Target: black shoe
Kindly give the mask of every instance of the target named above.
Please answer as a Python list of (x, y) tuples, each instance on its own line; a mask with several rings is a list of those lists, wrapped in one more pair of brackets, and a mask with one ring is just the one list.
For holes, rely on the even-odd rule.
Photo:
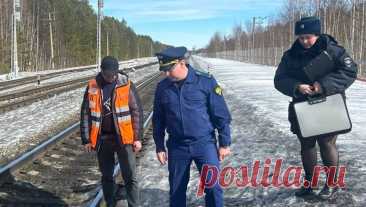
[(313, 189), (309, 187), (310, 188), (306, 188), (302, 186), (302, 187), (295, 192), (295, 196), (299, 197), (310, 196), (315, 195)]
[(109, 207), (115, 207), (116, 206), (116, 202), (110, 202), (112, 203), (107, 203), (106, 206)]
[(119, 201), (120, 200), (125, 200), (127, 199), (127, 195), (126, 188), (124, 185), (120, 184), (118, 184), (117, 190), (115, 194), (115, 200)]
[(325, 185), (322, 190), (318, 193), (318, 197), (322, 199), (323, 200), (328, 200), (337, 190), (337, 188), (330, 188), (326, 185)]

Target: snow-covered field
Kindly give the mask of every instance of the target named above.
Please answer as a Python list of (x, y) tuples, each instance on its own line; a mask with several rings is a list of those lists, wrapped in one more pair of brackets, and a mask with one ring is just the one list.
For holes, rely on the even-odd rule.
[[(4, 164), (7, 160), (13, 159), (16, 156), (53, 134), (63, 126), (66, 127), (72, 122), (78, 120), (82, 98), (85, 88), (75, 90), (56, 95), (48, 99), (36, 102), (30, 105), (6, 112), (0, 115), (0, 165)], [(138, 81), (151, 74), (158, 71), (158, 65), (153, 65), (129, 74), (131, 80)], [(58, 77), (53, 80), (58, 82), (72, 78), (75, 78), (75, 75), (67, 75)], [(133, 61), (135, 65), (140, 64), (139, 65), (154, 61), (156, 59), (148, 58), (143, 58), (140, 63), (136, 60)], [(89, 71), (81, 72), (81, 75), (85, 75), (94, 74)]]
[[(293, 165), (301, 166), (300, 155), (300, 146), (298, 140), (289, 130), (289, 125), (287, 119), (287, 109), (289, 98), (281, 94), (274, 89), (273, 82), (275, 67), (257, 65), (219, 59), (211, 59), (195, 57), (202, 69), (210, 68), (210, 72), (215, 76), (224, 90), (224, 95), (231, 112), (233, 120), (232, 125), (232, 155), (222, 162), (222, 166), (231, 166), (238, 170), (241, 165), (251, 166), (253, 160), (261, 160), (262, 164), (267, 157), (272, 159), (272, 169), (274, 160), (280, 158), (284, 159), (283, 168)], [(257, 188), (250, 187), (242, 188), (230, 187), (225, 190), (225, 206), (340, 206), (366, 206), (366, 168), (364, 162), (366, 155), (366, 109), (366, 82), (356, 81), (347, 92), (347, 99), (351, 118), (353, 122), (353, 129), (351, 133), (339, 136), (337, 142), (340, 155), (340, 164), (347, 166), (346, 183), (346, 189), (338, 192), (332, 200), (324, 202), (314, 199), (306, 200), (294, 197), (294, 190), (286, 188), (261, 187)], [(143, 206), (168, 206), (169, 196), (168, 171), (166, 166), (161, 166), (156, 159), (155, 146), (149, 145), (146, 154), (142, 159), (138, 168)], [(196, 198), (198, 175), (196, 167), (192, 163), (191, 174), (191, 180), (188, 187), (187, 194), (190, 206), (204, 205), (204, 200)], [(320, 163), (320, 155), (317, 159)]]

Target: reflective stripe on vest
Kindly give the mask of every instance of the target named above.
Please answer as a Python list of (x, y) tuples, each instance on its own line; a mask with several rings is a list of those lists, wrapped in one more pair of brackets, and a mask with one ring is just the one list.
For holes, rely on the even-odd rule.
[[(114, 93), (115, 95), (115, 100), (114, 107), (115, 107), (118, 129), (120, 135), (120, 139), (122, 144), (132, 144), (134, 140), (134, 136), (131, 117), (128, 104), (130, 84), (128, 80), (128, 84), (124, 86), (116, 88)], [(89, 103), (89, 107), (91, 114), (91, 127), (89, 136), (90, 142), (95, 150), (101, 125), (102, 104), (101, 89), (99, 88), (95, 79), (89, 81), (89, 88), (88, 93)]]
[(127, 85), (122, 87), (117, 87), (115, 90), (115, 108), (118, 126), (121, 136), (122, 134), (121, 139), (123, 144), (132, 144), (134, 140), (134, 135), (133, 131), (132, 124), (131, 116), (129, 108), (129, 102), (130, 82), (129, 80)]
[(89, 86), (88, 93), (89, 107), (91, 114), (91, 118), (90, 116), (91, 122), (91, 128), (89, 131), (89, 140), (92, 145), (93, 148), (95, 149), (100, 128), (101, 120), (101, 109), (102, 111), (101, 104), (101, 91), (98, 86), (96, 81), (95, 79), (90, 81), (89, 80), (88, 88)]

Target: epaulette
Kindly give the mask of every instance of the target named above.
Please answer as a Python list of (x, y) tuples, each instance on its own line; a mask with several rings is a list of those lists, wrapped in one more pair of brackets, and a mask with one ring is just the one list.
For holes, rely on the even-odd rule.
[(212, 78), (213, 77), (212, 74), (211, 74), (208, 72), (200, 70), (195, 69), (195, 74), (209, 78)]

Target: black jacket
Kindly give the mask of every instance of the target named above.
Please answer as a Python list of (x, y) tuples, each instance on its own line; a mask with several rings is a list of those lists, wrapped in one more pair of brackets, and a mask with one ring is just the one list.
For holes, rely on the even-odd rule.
[(293, 98), (293, 102), (289, 105), (289, 120), (291, 124), (291, 130), (296, 134), (298, 130), (295, 124), (296, 120), (292, 106), (294, 102), (306, 100), (306, 96), (299, 93), (296, 88), (300, 84), (314, 84), (305, 73), (303, 69), (312, 60), (325, 50), (329, 53), (333, 60), (335, 65), (332, 71), (326, 74), (315, 81), (319, 82), (326, 96), (337, 93), (341, 93), (344, 94), (345, 90), (354, 82), (357, 76), (357, 66), (347, 53), (344, 48), (338, 45), (336, 40), (331, 36), (326, 34), (322, 34), (311, 48), (305, 50), (300, 43), (296, 40), (290, 49), (285, 52), (277, 69), (274, 79), (275, 88), (282, 93)]

